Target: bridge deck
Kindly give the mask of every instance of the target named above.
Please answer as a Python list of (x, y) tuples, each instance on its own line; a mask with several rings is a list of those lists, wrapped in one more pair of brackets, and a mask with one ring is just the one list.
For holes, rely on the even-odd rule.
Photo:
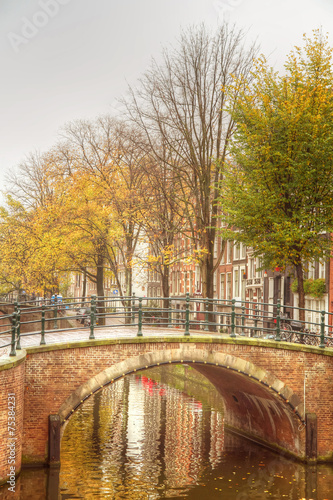
[[(75, 341), (89, 341), (90, 327), (67, 330), (54, 330), (49, 332), (45, 331), (45, 337), (46, 345), (74, 342)], [(112, 326), (98, 327), (94, 329), (94, 335), (96, 340), (120, 339), (129, 338), (137, 338), (138, 326)], [(184, 328), (163, 328), (144, 325), (143, 332), (143, 337), (179, 337), (184, 335)], [(40, 346), (41, 337), (40, 333), (21, 334), (21, 348)], [(10, 346), (2, 349), (1, 346), (9, 343), (11, 339), (7, 335), (0, 338), (0, 357), (8, 356), (10, 352)], [(217, 337), (226, 336), (219, 333), (209, 332), (205, 332), (198, 330), (193, 330), (190, 334), (196, 337)]]

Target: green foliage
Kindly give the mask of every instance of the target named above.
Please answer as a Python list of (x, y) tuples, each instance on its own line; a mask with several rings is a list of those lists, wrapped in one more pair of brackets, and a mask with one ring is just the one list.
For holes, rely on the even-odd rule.
[[(319, 279), (315, 280), (311, 279), (306, 279), (303, 284), (304, 286), (304, 291), (305, 295), (309, 295), (315, 298), (316, 298), (320, 299), (326, 292), (326, 284), (324, 279)], [(298, 282), (296, 278), (292, 283), (291, 285), (291, 289), (293, 293), (297, 293), (298, 289)]]
[(239, 98), (234, 108), (230, 112), (237, 125), (237, 131), (231, 148), (233, 163), (225, 166), (225, 181), (220, 200), (222, 213), (226, 215), (228, 226), (223, 236), (242, 241), (253, 248), (255, 255), (263, 255), (263, 265), (268, 268), (292, 266), (302, 273), (302, 262), (319, 259), (327, 253), (331, 245), (329, 238), (322, 235), (332, 233), (333, 225), (333, 95), (332, 50), (320, 32), (315, 32), (313, 39), (305, 38), (305, 48), (296, 48), (289, 56), (285, 65), (285, 74), (281, 76), (270, 68), (263, 57), (258, 60), (250, 82), (244, 86), (243, 79), (235, 79), (234, 91), (239, 93)]

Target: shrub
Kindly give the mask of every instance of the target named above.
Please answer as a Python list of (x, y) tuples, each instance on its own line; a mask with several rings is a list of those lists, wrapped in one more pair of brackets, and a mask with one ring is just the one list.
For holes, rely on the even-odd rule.
[[(305, 295), (309, 295), (313, 297), (318, 299), (322, 298), (322, 297), (326, 291), (326, 284), (324, 279), (320, 278), (321, 279), (312, 280), (314, 279), (308, 279), (304, 280), (304, 291)], [(296, 279), (292, 282), (291, 287), (291, 289), (293, 293), (297, 293), (298, 283), (297, 279)]]

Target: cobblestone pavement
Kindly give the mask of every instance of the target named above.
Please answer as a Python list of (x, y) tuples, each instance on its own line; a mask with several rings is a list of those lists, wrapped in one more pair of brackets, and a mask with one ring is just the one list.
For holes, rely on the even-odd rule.
[[(45, 340), (47, 345), (50, 344), (64, 343), (76, 341), (84, 341), (89, 340), (90, 330), (89, 326), (68, 330), (55, 330), (45, 333)], [(111, 339), (137, 338), (138, 326), (122, 325), (116, 324), (100, 327), (95, 327), (94, 334), (96, 340)], [(184, 335), (184, 327), (178, 328), (156, 327), (144, 324), (142, 328), (143, 337), (178, 337)], [(21, 334), (21, 348), (36, 346), (40, 345), (41, 337), (41, 333), (33, 334)], [(8, 356), (10, 352), (10, 346), (1, 348), (1, 346), (8, 344), (11, 338), (7, 335), (0, 337), (0, 357)], [(204, 333), (199, 330), (193, 330), (190, 335), (202, 337), (221, 336), (221, 334), (215, 334), (211, 332)]]

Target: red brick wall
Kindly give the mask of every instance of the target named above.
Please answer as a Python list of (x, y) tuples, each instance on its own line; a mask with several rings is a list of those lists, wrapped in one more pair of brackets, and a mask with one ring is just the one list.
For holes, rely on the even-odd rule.
[[(305, 391), (307, 412), (316, 414), (318, 419), (318, 451), (319, 455), (331, 453), (333, 457), (333, 357), (300, 351), (289, 350), (260, 347), (251, 347), (239, 345), (229, 346), (227, 347), (233, 351), (233, 355), (250, 361), (256, 365), (272, 373), (286, 384), (303, 400), (304, 386), (304, 378), (306, 374), (306, 384)], [(223, 350), (225, 346), (221, 346)]]
[(24, 358), (23, 356), (19, 363), (5, 370), (5, 366), (0, 366), (0, 484), (7, 481), (9, 475), (14, 469), (17, 474), (21, 468), (22, 437), (23, 431), (23, 394), (25, 370)]
[[(111, 343), (104, 345), (49, 350), (51, 347), (33, 349), (24, 362), (24, 357), (15, 363), (21, 363), (6, 369), (0, 363), (0, 481), (6, 478), (9, 452), (7, 448), (8, 428), (8, 393), (14, 393), (16, 405), (15, 417), (16, 431), (16, 471), (21, 468), (21, 435), (23, 440), (23, 463), (46, 463), (48, 456), (48, 415), (58, 413), (60, 407), (77, 388), (99, 373), (117, 363), (150, 352), (179, 349), (183, 342), (151, 342), (143, 337), (139, 343), (136, 338), (132, 343)], [(331, 453), (333, 459), (333, 356), (324, 355), (326, 351), (313, 352), (292, 350), (292, 346), (288, 349), (283, 349), (259, 345), (202, 342), (192, 343), (195, 340), (191, 337), (183, 340), (191, 343), (193, 348), (202, 350), (211, 354), (222, 353), (248, 361), (272, 374), (284, 383), (303, 401), (304, 379), (306, 374), (306, 411), (315, 413), (318, 418), (318, 451), (320, 456), (327, 456)], [(24, 399), (24, 429), (23, 426), (23, 397)]]
[[(115, 344), (35, 353), (28, 356), (26, 363), (25, 398), (25, 418), (23, 454), (28, 461), (37, 462), (45, 462), (47, 457), (48, 414), (57, 413), (61, 405), (74, 390), (95, 375), (116, 363), (141, 354), (157, 350), (178, 349), (181, 345), (177, 343), (134, 343), (132, 344)], [(306, 394), (306, 403), (307, 411), (316, 413), (318, 418), (318, 450), (320, 455), (326, 455), (333, 451), (333, 429), (332, 422), (333, 400), (333, 357), (305, 352), (244, 345), (208, 344), (198, 343), (197, 348), (210, 351), (226, 353), (249, 361), (280, 379), (303, 400), (304, 374), (307, 373)]]

